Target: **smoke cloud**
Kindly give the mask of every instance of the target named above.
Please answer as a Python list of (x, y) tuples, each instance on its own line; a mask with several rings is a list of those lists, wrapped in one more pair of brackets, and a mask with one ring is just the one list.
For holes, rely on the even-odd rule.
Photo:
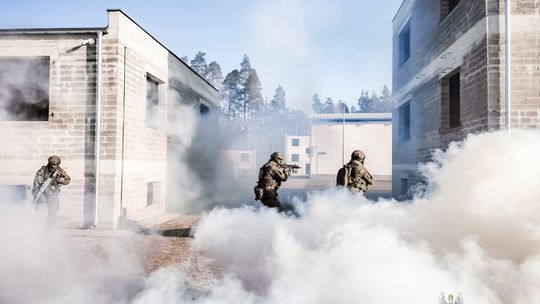
[[(205, 251), (223, 271), (223, 280), (206, 294), (196, 297), (193, 303), (228, 303), (232, 302), (267, 303), (435, 303), (441, 292), (462, 294), (466, 303), (537, 303), (539, 299), (540, 238), (538, 225), (540, 214), (540, 186), (535, 174), (540, 168), (536, 156), (540, 151), (540, 134), (536, 131), (515, 131), (509, 134), (502, 132), (469, 136), (464, 142), (452, 144), (446, 152), (437, 151), (433, 162), (423, 166), (422, 170), (428, 179), (427, 191), (408, 202), (385, 200), (374, 202), (336, 190), (312, 195), (304, 205), (298, 205), (302, 215), (301, 219), (290, 218), (264, 208), (215, 209), (203, 218), (195, 234), (194, 247)], [(140, 300), (152, 292), (151, 288), (142, 292)]]
[(407, 203), (381, 199), (375, 202), (340, 190), (312, 193), (306, 202), (294, 201), (301, 218), (288, 217), (271, 209), (248, 206), (233, 209), (217, 208), (204, 215), (195, 232), (192, 249), (205, 252), (210, 262), (221, 270), (219, 278), (205, 286), (194, 286), (185, 279), (186, 275), (175, 268), (163, 268), (144, 278), (140, 265), (140, 249), (118, 244), (109, 246), (104, 258), (77, 249), (54, 230), (44, 230), (34, 224), (31, 214), (21, 209), (0, 212), (0, 240), (4, 248), (0, 253), (0, 302), (13, 303), (282, 303), (436, 303), (441, 292), (463, 295), (465, 303), (538, 303), (540, 299), (540, 229), (540, 185), (537, 176), (540, 166), (536, 158), (540, 151), (540, 133), (536, 131), (516, 131), (510, 133), (500, 132), (469, 136), (464, 142), (451, 144), (447, 151), (435, 151), (433, 162), (423, 165), (421, 170), (426, 178), (426, 187)]

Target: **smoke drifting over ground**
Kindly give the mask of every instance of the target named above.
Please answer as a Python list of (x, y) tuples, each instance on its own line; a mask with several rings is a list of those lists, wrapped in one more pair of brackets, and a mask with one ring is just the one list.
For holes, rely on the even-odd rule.
[(208, 214), (199, 226), (195, 236), (195, 247), (205, 250), (224, 271), (224, 283), (193, 302), (200, 303), (224, 302), (293, 303), (435, 303), (441, 291), (462, 294), (466, 303), (537, 303), (540, 299), (540, 229), (540, 183), (536, 174), (540, 169), (540, 163), (536, 158), (540, 151), (540, 133), (527, 131), (515, 131), (509, 134), (503, 132), (470, 136), (463, 144), (454, 144), (445, 152), (436, 153), (434, 162), (424, 166), (423, 170), (429, 178), (428, 192), (410, 202), (380, 201), (376, 203), (338, 191), (331, 191), (311, 197), (302, 208), (302, 219), (289, 218), (276, 214), (273, 210), (244, 208), (231, 210), (217, 209)]
[(454, 144), (445, 152), (435, 152), (435, 161), (421, 168), (429, 179), (426, 192), (409, 202), (382, 200), (375, 202), (342, 191), (332, 190), (310, 196), (306, 203), (297, 202), (301, 218), (288, 217), (265, 208), (244, 207), (233, 209), (217, 208), (205, 215), (197, 228), (193, 244), (196, 249), (205, 250), (214, 263), (222, 269), (223, 277), (206, 290), (194, 290), (184, 283), (183, 274), (163, 268), (143, 280), (137, 270), (118, 262), (114, 254), (109, 260), (81, 259), (62, 243), (41, 232), (24, 227), (25, 220), (1, 220), (0, 241), (11, 246), (0, 252), (0, 302), (73, 303), (76, 296), (83, 295), (86, 302), (99, 303), (403, 303), (436, 303), (440, 293), (461, 293), (466, 303), (540, 303), (540, 182), (537, 174), (540, 170), (540, 133), (536, 131), (512, 131), (469, 136), (462, 144)]

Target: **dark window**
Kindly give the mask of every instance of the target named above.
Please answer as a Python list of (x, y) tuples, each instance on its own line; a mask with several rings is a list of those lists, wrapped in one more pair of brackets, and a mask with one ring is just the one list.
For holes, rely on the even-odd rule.
[(410, 100), (399, 107), (398, 111), (399, 111), (398, 133), (399, 135), (398, 137), (400, 141), (406, 141), (410, 140)]
[(306, 175), (310, 175), (311, 173), (311, 164), (309, 163), (305, 165), (305, 173)]
[(157, 203), (157, 194), (159, 189), (158, 188), (158, 182), (148, 182), (147, 185), (147, 206), (153, 205), (153, 204)]
[(9, 121), (47, 121), (49, 113), (49, 85), (50, 63), (49, 57), (23, 57), (18, 58), (0, 58), (0, 120)]
[(449, 119), (450, 117), (449, 124), (449, 128), (457, 127), (461, 125), (460, 114), (460, 76), (459, 72), (453, 76), (449, 80)]
[(460, 75), (459, 68), (449, 74), (445, 77), (441, 79), (441, 120), (443, 129), (454, 128), (461, 126), (460, 107), (460, 100), (461, 102), (460, 93)]
[(448, 7), (450, 13), (457, 5), (460, 1), (461, 0), (448, 0)]
[(410, 20), (405, 26), (400, 33), (398, 37), (399, 55), (398, 62), (399, 60), (399, 66), (401, 67), (409, 58), (411, 54), (411, 33)]
[(446, 18), (456, 7), (459, 4), (460, 0), (441, 0), (440, 5), (441, 11), (441, 15), (442, 19)]
[(241, 153), (240, 158), (241, 161), (244, 162), (248, 162), (250, 158), (250, 157), (249, 153)]
[(158, 124), (158, 106), (159, 102), (158, 93), (158, 82), (147, 76), (147, 84), (146, 107), (146, 126), (153, 128), (157, 128)]
[(292, 159), (292, 162), (298, 162), (299, 160), (299, 154), (293, 154), (291, 155)]
[(200, 104), (200, 108), (199, 110), (201, 115), (205, 115), (209, 113), (210, 111), (209, 107), (201, 103)]
[(0, 185), (0, 193), (2, 193), (4, 203), (5, 202), (11, 204), (24, 204), (24, 203), (26, 199), (27, 191), (26, 192), (27, 187), (24, 185)]
[(297, 138), (293, 138), (292, 141), (292, 146), (299, 146), (299, 139)]
[(408, 179), (406, 178), (401, 178), (400, 181), (400, 195), (403, 196), (407, 196), (408, 192), (408, 187), (409, 187), (408, 183)]

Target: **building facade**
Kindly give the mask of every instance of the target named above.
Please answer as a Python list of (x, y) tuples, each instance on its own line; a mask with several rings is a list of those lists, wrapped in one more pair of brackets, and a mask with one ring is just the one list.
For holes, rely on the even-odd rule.
[(391, 187), (392, 163), (392, 113), (335, 113), (333, 114), (317, 114), (311, 115), (311, 136), (310, 151), (311, 177), (310, 186), (317, 188), (335, 187), (337, 171), (350, 160), (351, 153), (355, 150), (360, 149), (365, 153), (366, 157), (365, 165), (375, 179), (375, 183), (371, 189), (383, 191), (390, 191)]
[(433, 149), (445, 149), (450, 142), (464, 139), (468, 134), (502, 129), (506, 128), (506, 106), (510, 104), (509, 127), (537, 128), (540, 124), (540, 76), (538, 72), (540, 65), (540, 58), (536, 55), (540, 49), (540, 19), (537, 14), (538, 4), (532, 0), (510, 0), (509, 22), (511, 46), (509, 50), (510, 87), (506, 87), (506, 45), (504, 0), (404, 0), (393, 21), (393, 99), (395, 103), (393, 131), (393, 196), (404, 197), (410, 195), (411, 187), (422, 180), (417, 171), (418, 163), (430, 161)]
[(310, 178), (311, 174), (311, 170), (310, 155), (309, 150), (311, 138), (310, 136), (299, 136), (289, 135), (285, 134), (285, 153), (284, 157), (287, 164), (292, 164), (300, 166), (302, 168), (292, 170), (291, 175), (292, 178)]
[(72, 179), (71, 185), (62, 188), (58, 223), (66, 227), (77, 227), (96, 224), (99, 228), (114, 228), (122, 216), (127, 214), (130, 219), (139, 220), (164, 213), (167, 199), (167, 179), (168, 170), (181, 152), (174, 149), (177, 140), (170, 135), (171, 122), (179, 111), (193, 108), (198, 112), (206, 112), (218, 108), (218, 91), (130, 18), (119, 10), (109, 10), (108, 26), (101, 28), (33, 29), (0, 30), (0, 61), (3, 67), (10, 67), (1, 71), (0, 122), (0, 136), (3, 142), (0, 148), (0, 184), (3, 190), (18, 193), (13, 196), (27, 202), (31, 200), (30, 188), (35, 172), (46, 163), (47, 156), (58, 154)]

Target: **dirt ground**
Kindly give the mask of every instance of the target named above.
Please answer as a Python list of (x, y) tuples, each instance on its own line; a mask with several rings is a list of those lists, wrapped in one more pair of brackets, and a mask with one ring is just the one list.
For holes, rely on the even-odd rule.
[(219, 269), (213, 265), (203, 252), (192, 249), (191, 245), (192, 241), (191, 234), (192, 229), (200, 219), (196, 217), (178, 217), (163, 224), (146, 229), (140, 229), (133, 231), (118, 231), (80, 230), (67, 233), (70, 245), (104, 259), (108, 259), (105, 248), (109, 245), (114, 245), (125, 250), (136, 250), (142, 266), (146, 275), (151, 273), (163, 267), (167, 267), (182, 273), (187, 284), (195, 288), (204, 288), (215, 282), (219, 274)]

